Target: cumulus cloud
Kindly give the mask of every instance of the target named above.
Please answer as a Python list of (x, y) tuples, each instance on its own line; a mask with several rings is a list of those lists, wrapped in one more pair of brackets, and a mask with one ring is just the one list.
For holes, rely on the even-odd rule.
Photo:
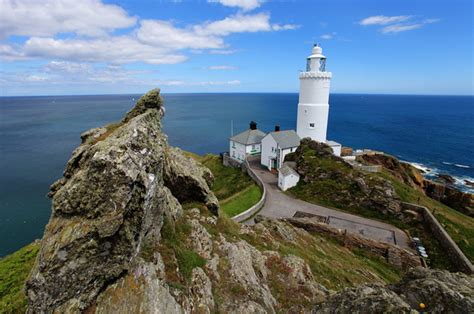
[(249, 11), (257, 8), (260, 7), (263, 2), (262, 0), (208, 0), (208, 2), (213, 3), (219, 3), (222, 5), (230, 7), (236, 7), (241, 9), (244, 11)]
[(44, 0), (40, 1), (36, 0), (25, 0), (21, 1), (9, 0), (0, 0), (0, 15), (1, 19), (0, 28), (0, 37), (4, 38), (11, 35), (30, 36), (52, 36), (58, 33), (75, 33), (80, 35), (95, 36), (102, 36), (116, 29), (131, 27), (136, 24), (136, 18), (128, 15), (127, 12), (120, 7), (115, 5), (105, 4), (97, 0)]
[(218, 65), (216, 66), (210, 66), (206, 68), (209, 70), (225, 71), (230, 70), (235, 70), (238, 68), (234, 66), (224, 65)]
[(408, 20), (412, 18), (413, 17), (409, 15), (391, 16), (378, 15), (376, 16), (372, 16), (365, 18), (360, 21), (359, 22), (360, 25), (385, 25), (393, 23), (397, 23), (402, 22)]
[(23, 54), (32, 58), (68, 60), (94, 62), (128, 63), (141, 61), (152, 64), (173, 64), (185, 61), (187, 57), (183, 55), (174, 53), (166, 49), (143, 44), (134, 38), (127, 36), (118, 36), (105, 38), (89, 40), (77, 39), (60, 39), (35, 37), (28, 39), (22, 48)]
[(142, 20), (138, 29), (128, 35), (116, 36), (109, 36), (97, 38), (76, 38), (58, 39), (51, 37), (31, 37), (21, 46), (15, 48), (7, 45), (0, 46), (0, 52), (4, 59), (14, 61), (28, 58), (51, 59), (56, 59), (85, 62), (103, 62), (120, 63), (143, 62), (151, 64), (172, 64), (184, 62), (188, 58), (179, 51), (187, 49), (195, 51), (205, 49), (213, 50), (211, 53), (231, 54), (233, 50), (228, 50), (224, 40), (226, 36), (236, 33), (280, 31), (293, 29), (297, 26), (288, 24), (284, 25), (271, 24), (269, 14), (264, 13), (249, 15), (236, 14), (217, 21), (206, 22), (201, 24), (179, 27), (168, 21), (158, 20)]

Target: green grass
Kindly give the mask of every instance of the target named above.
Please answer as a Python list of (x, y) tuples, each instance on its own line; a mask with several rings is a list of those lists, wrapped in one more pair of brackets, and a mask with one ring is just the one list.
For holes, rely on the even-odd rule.
[(10, 255), (0, 259), (0, 313), (25, 313), (27, 306), (27, 300), (23, 290), (25, 282), (34, 263), (39, 250), (39, 243), (35, 242), (24, 247)]
[(223, 166), (221, 158), (216, 155), (209, 154), (202, 156), (190, 153), (185, 153), (189, 156), (195, 159), (211, 170), (215, 179), (211, 188), (219, 201), (223, 212), (230, 217), (234, 216), (248, 209), (260, 200), (262, 193), (260, 189), (252, 179), (247, 174), (236, 168), (228, 167)]
[[(437, 219), (443, 226), (447, 232), (469, 259), (474, 263), (474, 218), (468, 216), (424, 195), (422, 192), (412, 188), (396, 179), (388, 173), (384, 171), (378, 175), (380, 175), (391, 181), (399, 197), (405, 202), (415, 203), (429, 208)], [(441, 250), (440, 254), (443, 254)]]
[(248, 188), (227, 200), (221, 202), (221, 209), (224, 213), (230, 217), (232, 217), (248, 209), (258, 202), (262, 198), (262, 193), (260, 189), (257, 185), (253, 185)]
[[(191, 231), (190, 225), (186, 222), (186, 218), (178, 220), (173, 226), (166, 218), (161, 231), (162, 236), (162, 240), (158, 249), (162, 256), (166, 271), (168, 284), (177, 287), (190, 281), (193, 269), (196, 267), (202, 267), (206, 264), (206, 260), (201, 257), (186, 244)], [(175, 273), (177, 267), (179, 270), (180, 274)]]

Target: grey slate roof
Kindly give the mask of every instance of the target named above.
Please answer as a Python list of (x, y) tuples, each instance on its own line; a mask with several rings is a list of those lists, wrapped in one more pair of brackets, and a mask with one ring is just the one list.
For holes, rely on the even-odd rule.
[(255, 130), (249, 129), (245, 131), (230, 138), (230, 140), (246, 145), (255, 144), (261, 143), (261, 141), (266, 134), (263, 132), (257, 129)]
[(300, 142), (300, 138), (294, 130), (283, 130), (285, 131), (272, 132), (270, 133), (273, 138), (274, 138), (278, 145), (281, 149), (287, 149), (285, 148), (295, 147), (299, 146)]
[(287, 176), (291, 174), (295, 175), (295, 176), (299, 177), (299, 174), (293, 169), (286, 165), (279, 169), (279, 172), (283, 174), (281, 175)]

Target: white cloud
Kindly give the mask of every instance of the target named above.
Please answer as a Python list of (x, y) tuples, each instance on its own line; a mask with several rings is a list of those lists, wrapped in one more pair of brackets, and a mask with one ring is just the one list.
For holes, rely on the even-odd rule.
[(4, 38), (11, 35), (32, 36), (52, 36), (58, 33), (66, 33), (70, 32), (90, 36), (103, 36), (116, 29), (131, 27), (136, 24), (136, 18), (128, 15), (126, 11), (117, 5), (104, 4), (98, 0), (25, 0), (21, 1), (9, 0), (0, 0), (0, 37)]
[(269, 21), (270, 17), (268, 13), (258, 13), (260, 14), (246, 15), (239, 14), (227, 17), (224, 19), (195, 26), (194, 30), (196, 34), (212, 36), (226, 36), (233, 33), (268, 31), (272, 31), (272, 26)]
[(364, 26), (371, 25), (385, 25), (380, 31), (385, 34), (392, 33), (397, 33), (417, 29), (423, 27), (424, 25), (434, 23), (439, 21), (439, 19), (427, 19), (420, 21), (415, 20), (414, 16), (410, 15), (390, 16), (379, 15), (377, 16), (371, 16), (361, 20), (359, 24)]
[(224, 43), (222, 38), (207, 34), (198, 34), (192, 27), (182, 28), (175, 27), (171, 22), (156, 20), (143, 20), (137, 32), (137, 37), (141, 42), (152, 45), (165, 47), (171, 49), (183, 49), (187, 48), (194, 49), (214, 49), (223, 47)]
[(228, 55), (233, 54), (237, 52), (237, 50), (233, 50), (229, 49), (225, 50), (226, 49), (222, 49), (220, 50), (212, 50), (208, 51), (212, 54)]
[(333, 33), (327, 33), (320, 36), (321, 40), (322, 39), (328, 40), (333, 38), (336, 34), (336, 32), (331, 32)]
[(238, 68), (234, 66), (222, 65), (219, 65), (215, 66), (211, 66), (207, 67), (207, 69), (212, 70), (224, 71), (229, 70), (234, 70), (238, 69)]
[(396, 24), (387, 26), (383, 28), (382, 28), (381, 32), (385, 34), (390, 33), (397, 33), (416, 29), (420, 28), (428, 24), (434, 23), (439, 21), (439, 19), (427, 19), (418, 23), (406, 24)]
[(213, 3), (219, 3), (225, 6), (232, 7), (236, 7), (241, 9), (245, 11), (249, 11), (258, 8), (264, 2), (261, 0), (208, 0), (208, 2)]
[(360, 25), (385, 25), (393, 23), (397, 23), (401, 22), (406, 21), (412, 18), (413, 17), (409, 15), (391, 16), (378, 15), (376, 16), (372, 16), (365, 18), (360, 21), (359, 22)]
[(27, 40), (22, 48), (23, 54), (33, 58), (48, 59), (54, 59), (94, 62), (128, 63), (141, 61), (152, 64), (173, 64), (185, 61), (187, 57), (162, 48), (143, 44), (131, 37), (125, 36), (119, 36), (100, 39), (89, 40), (73, 39), (59, 39), (34, 37)]

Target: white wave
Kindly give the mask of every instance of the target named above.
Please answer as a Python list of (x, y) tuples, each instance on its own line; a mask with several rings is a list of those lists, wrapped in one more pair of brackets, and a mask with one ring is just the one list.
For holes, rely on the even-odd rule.
[(442, 164), (449, 165), (453, 165), (453, 163), (449, 162), (447, 162), (443, 161)]
[(472, 168), (470, 166), (466, 165), (458, 164), (454, 164), (454, 166), (461, 168), (466, 168), (467, 169)]
[(434, 171), (434, 169), (432, 169), (420, 163), (412, 162), (406, 162), (408, 163), (419, 170), (420, 170), (427, 174), (429, 173), (433, 173)]

